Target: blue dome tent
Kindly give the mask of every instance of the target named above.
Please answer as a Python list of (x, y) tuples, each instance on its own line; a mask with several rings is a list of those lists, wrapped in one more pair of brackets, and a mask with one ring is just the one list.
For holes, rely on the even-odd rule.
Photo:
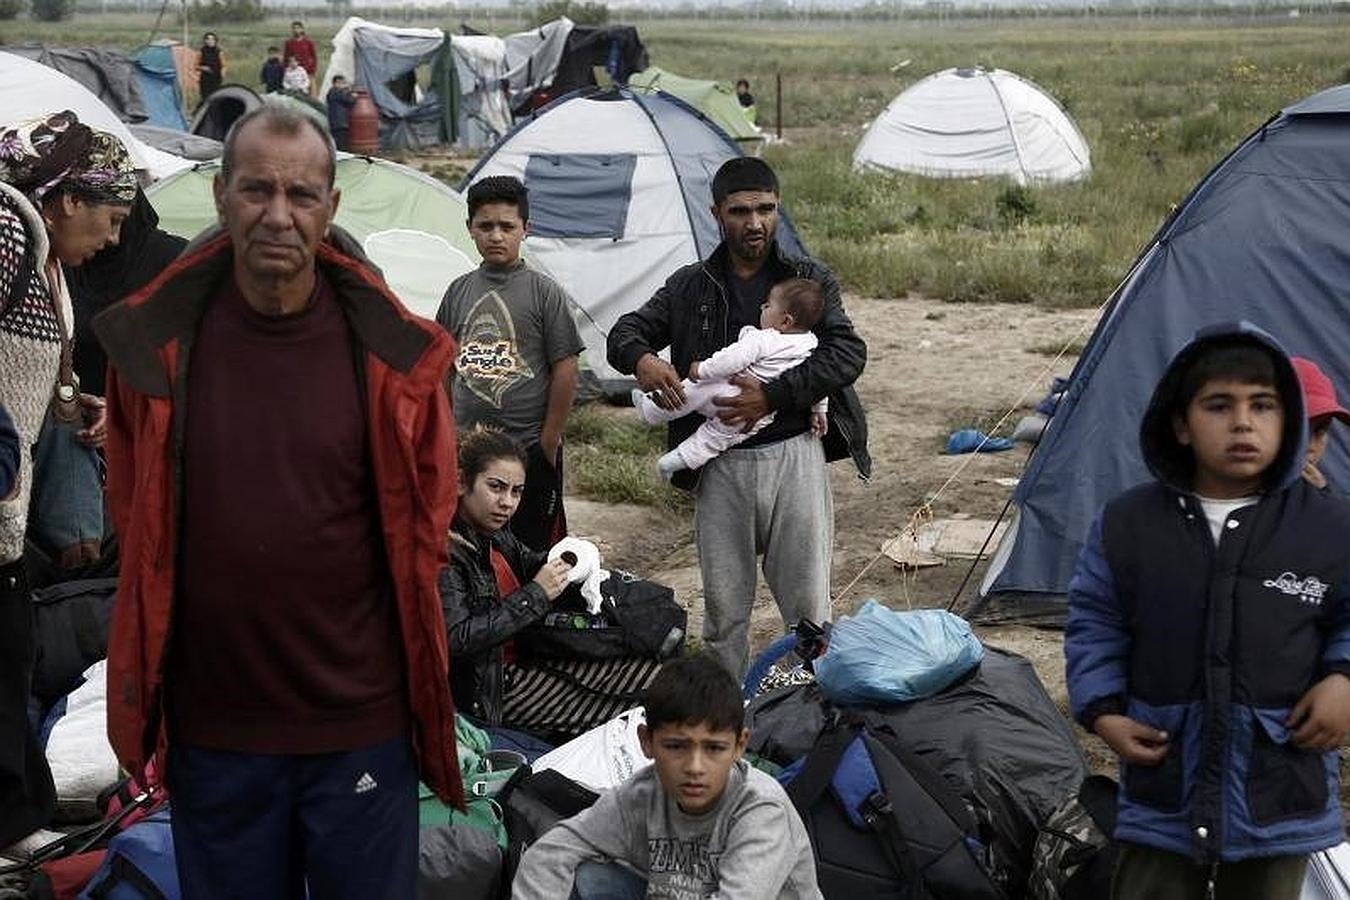
[[(1063, 624), (1067, 587), (1083, 540), (1103, 505), (1119, 492), (1150, 477), (1140, 452), (1138, 430), (1147, 402), (1167, 362), (1199, 327), (1219, 321), (1249, 320), (1277, 337), (1292, 354), (1314, 359), (1347, 397), (1350, 392), (1350, 185), (1350, 84), (1316, 94), (1283, 110), (1249, 136), (1199, 183), (1154, 237), (1115, 294), (1079, 360), (1066, 391), (1013, 495), (1014, 518), (989, 567), (973, 616), (979, 620)], [(1350, 489), (1350, 435), (1336, 427), (1322, 468), (1333, 485)]]

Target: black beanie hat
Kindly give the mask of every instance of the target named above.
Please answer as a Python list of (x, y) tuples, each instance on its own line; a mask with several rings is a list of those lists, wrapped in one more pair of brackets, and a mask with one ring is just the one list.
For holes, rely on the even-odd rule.
[(733, 193), (741, 191), (765, 191), (778, 193), (779, 187), (775, 173), (763, 160), (753, 157), (734, 157), (723, 164), (716, 173), (712, 181), (713, 203), (720, 203)]

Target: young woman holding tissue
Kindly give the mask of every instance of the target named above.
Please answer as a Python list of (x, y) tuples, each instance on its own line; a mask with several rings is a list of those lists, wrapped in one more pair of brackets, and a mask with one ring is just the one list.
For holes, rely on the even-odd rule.
[(523, 545), (512, 533), (508, 523), (518, 507), (525, 482), (526, 453), (520, 444), (502, 432), (479, 426), (459, 436), (459, 500), (449, 539), (450, 565), (442, 571), (439, 586), (451, 656), (450, 682), (456, 710), (487, 730), (498, 748), (518, 750), (531, 759), (550, 748), (536, 738), (501, 727), (505, 665), (514, 659), (513, 637), (543, 619), (568, 583), (570, 564), (562, 558), (549, 562), (546, 554)]

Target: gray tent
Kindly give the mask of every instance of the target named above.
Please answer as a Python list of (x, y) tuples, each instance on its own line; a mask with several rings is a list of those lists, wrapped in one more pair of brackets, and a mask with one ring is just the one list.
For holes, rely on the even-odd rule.
[[(1103, 505), (1117, 493), (1150, 477), (1139, 449), (1138, 426), (1153, 389), (1168, 361), (1200, 326), (1245, 318), (1276, 336), (1291, 353), (1314, 359), (1345, 392), (1350, 391), (1350, 357), (1345, 348), (1350, 326), (1350, 162), (1350, 84), (1314, 95), (1282, 111), (1251, 135), (1203, 179), (1167, 221), (1132, 268), (1082, 354), (1063, 397), (1014, 492), (1015, 517), (988, 570), (976, 616), (984, 619), (1063, 623), (1065, 592), (1084, 538)], [(1350, 490), (1350, 445), (1344, 429), (1334, 429), (1323, 469), (1332, 484)]]
[(3, 50), (35, 61), (61, 72), (86, 87), (125, 122), (144, 122), (152, 117), (143, 99), (138, 82), (135, 62), (120, 52), (98, 48), (55, 48), (35, 43), (15, 46), (5, 46)]
[(226, 84), (219, 88), (197, 108), (188, 130), (193, 134), (219, 141), (223, 141), (234, 121), (253, 109), (261, 106), (263, 101), (252, 89), (240, 84)]
[(133, 134), (146, 143), (155, 148), (190, 160), (199, 161), (211, 160), (220, 156), (222, 151), (222, 141), (182, 131), (145, 124), (134, 124), (129, 127)]

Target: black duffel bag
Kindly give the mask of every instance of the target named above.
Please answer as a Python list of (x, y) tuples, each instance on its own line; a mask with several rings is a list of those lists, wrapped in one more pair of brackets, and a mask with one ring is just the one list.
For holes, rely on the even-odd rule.
[(90, 665), (106, 657), (109, 625), (117, 582), (117, 578), (102, 578), (58, 583), (32, 592), (35, 624), (36, 663), (33, 672), (31, 692), (45, 707), (55, 702), (78, 686), (82, 674)]
[(678, 653), (683, 644), (687, 619), (686, 611), (676, 602), (671, 588), (616, 569), (600, 586), (603, 602), (599, 613), (588, 613), (578, 588), (572, 585), (554, 604), (554, 609), (540, 623), (521, 632), (514, 641), (519, 652), (528, 657), (595, 660), (634, 657), (664, 660)]

